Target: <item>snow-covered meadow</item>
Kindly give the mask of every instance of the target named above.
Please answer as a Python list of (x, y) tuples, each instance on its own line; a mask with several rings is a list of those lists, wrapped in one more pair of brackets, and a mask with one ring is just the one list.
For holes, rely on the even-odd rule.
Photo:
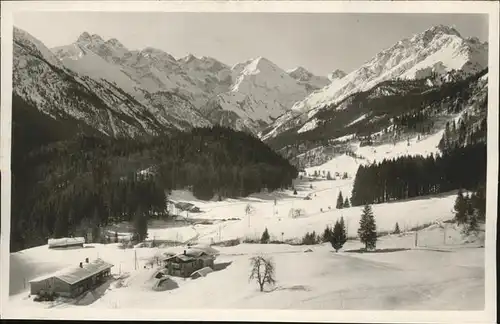
[[(143, 268), (165, 252), (181, 252), (186, 246), (122, 249), (119, 244), (90, 244), (81, 249), (55, 250), (42, 246), (10, 254), (10, 301), (13, 307), (82, 307), (115, 309), (128, 308), (248, 308), (297, 309), (401, 309), (438, 310), (481, 309), (484, 304), (484, 249), (482, 240), (464, 238), (456, 225), (442, 222), (453, 218), (452, 207), (456, 194), (450, 193), (439, 196), (375, 205), (373, 209), (379, 232), (392, 231), (397, 221), (404, 233), (400, 235), (387, 235), (379, 237), (377, 248), (388, 251), (377, 253), (356, 253), (362, 244), (356, 239), (349, 240), (338, 254), (327, 244), (308, 246), (284, 244), (241, 244), (230, 247), (216, 247), (221, 252), (216, 261), (217, 271), (195, 280), (171, 277), (171, 288), (156, 292), (154, 276), (159, 266)], [(297, 241), (308, 231), (315, 231), (319, 234), (342, 216), (346, 221), (348, 236), (355, 237), (361, 213), (361, 206), (335, 210), (335, 201), (340, 190), (349, 197), (353, 179), (337, 180), (319, 180), (305, 178), (296, 182), (297, 196), (291, 191), (255, 194), (247, 198), (222, 201), (198, 201), (187, 191), (174, 191), (169, 199), (193, 203), (201, 209), (202, 213), (191, 213), (188, 217), (212, 221), (212, 224), (169, 227), (154, 226), (149, 229), (149, 239), (205, 243), (225, 241), (232, 239), (259, 238), (266, 227), (273, 239), (279, 241), (293, 239)], [(67, 267), (76, 265), (87, 257), (103, 259), (113, 264), (114, 281), (77, 300), (36, 303), (29, 296), (29, 279)], [(262, 254), (273, 258), (276, 268), (277, 285), (261, 293), (255, 283), (248, 281), (250, 256)], [(409, 229), (424, 224), (433, 224), (418, 232), (418, 246), (415, 248), (415, 232)], [(298, 218), (289, 217), (290, 208), (301, 209), (306, 213)], [(245, 211), (247, 205), (252, 205), (252, 211), (248, 216)]]

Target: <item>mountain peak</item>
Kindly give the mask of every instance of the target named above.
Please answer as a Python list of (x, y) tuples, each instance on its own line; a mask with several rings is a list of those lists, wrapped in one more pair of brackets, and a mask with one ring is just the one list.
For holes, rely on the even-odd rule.
[(88, 32), (84, 32), (78, 37), (77, 42), (90, 42), (91, 40), (91, 36)]
[(448, 26), (441, 24), (432, 27), (423, 33), (429, 32), (435, 34), (441, 33), (450, 35), (454, 35), (460, 37), (461, 37), (460, 33), (456, 30), (454, 26)]
[(299, 66), (286, 72), (293, 78), (300, 81), (306, 81), (313, 77), (313, 74), (306, 69), (301, 66)]
[(116, 48), (125, 48), (125, 46), (119, 41), (115, 38), (113, 38), (106, 41), (106, 44), (108, 44)]
[(78, 37), (77, 42), (78, 43), (90, 43), (95, 42), (100, 43), (105, 41), (99, 36), (100, 35), (94, 34), (90, 35), (88, 32), (84, 32)]
[(185, 56), (182, 60), (186, 63), (189, 63), (195, 60), (197, 60), (197, 57), (190, 53), (189, 54)]
[(329, 74), (328, 75), (328, 79), (331, 81), (338, 79), (341, 79), (347, 75), (345, 72), (339, 69), (337, 69), (335, 70)]

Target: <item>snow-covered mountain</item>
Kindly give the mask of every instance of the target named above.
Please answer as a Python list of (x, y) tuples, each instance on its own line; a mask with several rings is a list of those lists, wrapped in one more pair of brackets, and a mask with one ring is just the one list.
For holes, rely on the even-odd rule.
[[(55, 55), (37, 39), (20, 29), (14, 27), (13, 40), (13, 94), (17, 95), (27, 105), (34, 107), (45, 116), (77, 125), (91, 128), (102, 133), (112, 136), (134, 136), (142, 134), (159, 134), (175, 127), (171, 121), (153, 116), (150, 110), (114, 84), (104, 80), (97, 80), (76, 73), (65, 68)], [(13, 106), (13, 110), (19, 107)]]
[(431, 72), (442, 75), (454, 70), (461, 70), (464, 76), (471, 75), (480, 71), (487, 67), (488, 55), (488, 44), (480, 41), (476, 38), (463, 38), (455, 28), (440, 25), (431, 28), (410, 38), (401, 40), (389, 48), (382, 51), (360, 67), (342, 78), (334, 79), (329, 85), (318, 91), (314, 92), (304, 99), (295, 103), (291, 110), (276, 120), (273, 126), (267, 129), (261, 136), (264, 140), (275, 136), (306, 121), (313, 116), (323, 107), (337, 103), (354, 93), (367, 90), (384, 81), (398, 79), (417, 79), (427, 77)]
[[(171, 110), (176, 110), (175, 117), (188, 122), (194, 117), (194, 126), (204, 126), (210, 122), (256, 133), (286, 111), (296, 102), (304, 98), (310, 93), (323, 87), (330, 82), (327, 78), (315, 76), (304, 69), (289, 74), (265, 58), (252, 59), (235, 65), (231, 68), (213, 58), (204, 56), (200, 58), (191, 55), (178, 59), (163, 51), (149, 47), (142, 50), (129, 50), (116, 39), (105, 40), (97, 35), (91, 35), (85, 32), (72, 44), (52, 49), (64, 66), (80, 74), (85, 75), (97, 80), (102, 79), (114, 83), (142, 103), (158, 107), (158, 95), (166, 92), (174, 94), (190, 102), (195, 107), (184, 114), (181, 109), (173, 107), (178, 99), (170, 101)], [(155, 98), (155, 103), (150, 102), (150, 98)]]
[(203, 110), (210, 120), (240, 130), (248, 130), (256, 134), (262, 128), (273, 122), (276, 118), (284, 113), (297, 101), (305, 97), (308, 93), (307, 87), (295, 79), (282, 69), (264, 57), (259, 57), (236, 65), (232, 69), (232, 77), (233, 81), (229, 90), (216, 96), (206, 104)]
[[(131, 75), (130, 71), (116, 63), (127, 59), (128, 50), (116, 39), (105, 41), (97, 35), (82, 34), (74, 44), (54, 50), (56, 55), (41, 42), (22, 30), (14, 28), (14, 76), (13, 91), (29, 103), (33, 103), (36, 108), (56, 119), (60, 119), (64, 116), (74, 118), (105, 134), (115, 136), (134, 136), (140, 134), (156, 134), (172, 129), (185, 129), (195, 126), (208, 126), (212, 124), (183, 95), (170, 91), (148, 91), (142, 86), (148, 82), (138, 83)], [(176, 65), (175, 59), (171, 60), (168, 55), (161, 55), (165, 65), (169, 63)], [(38, 82), (49, 76), (53, 78), (53, 82)], [(151, 49), (146, 49), (145, 53), (156, 53)], [(109, 108), (107, 113), (101, 106)]]
[(330, 83), (330, 79), (326, 77), (317, 76), (302, 67), (298, 67), (287, 71), (290, 76), (305, 86), (307, 91), (310, 92), (320, 89), (324, 87)]
[(139, 95), (144, 90), (150, 93), (161, 91), (169, 91), (181, 95), (198, 108), (205, 104), (207, 100), (220, 92), (227, 90), (231, 82), (230, 77), (230, 68), (224, 64), (212, 58), (204, 57), (199, 59), (191, 55), (181, 59), (177, 60), (171, 55), (159, 49), (148, 47), (141, 50), (129, 50), (115, 38), (105, 41), (98, 35), (91, 35), (85, 32), (72, 44), (51, 49), (63, 63), (66, 67), (94, 78), (102, 78), (116, 83), (128, 92), (135, 96)]

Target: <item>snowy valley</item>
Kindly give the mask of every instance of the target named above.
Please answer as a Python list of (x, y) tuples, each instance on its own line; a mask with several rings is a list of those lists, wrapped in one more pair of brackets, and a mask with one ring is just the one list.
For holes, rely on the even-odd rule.
[[(50, 49), (23, 30), (14, 28), (12, 193), (9, 307), (20, 309), (162, 309), (209, 308), (349, 310), (483, 310), (485, 304), (486, 142), (488, 102), (488, 45), (475, 38), (462, 37), (455, 28), (439, 25), (396, 43), (348, 74), (339, 70), (318, 77), (301, 66), (287, 71), (262, 56), (229, 66), (211, 57), (175, 57), (160, 49), (129, 50), (117, 39), (107, 39), (84, 32), (74, 43)], [(87, 271), (86, 259), (103, 260), (111, 265), (110, 276), (102, 269), (83, 278), (85, 288), (74, 289), (75, 282), (68, 282), (69, 297), (54, 292), (61, 270), (70, 267), (77, 275)], [(274, 277), (261, 288), (249, 274), (256, 256), (271, 261)], [(48, 238), (82, 237), (85, 242), (65, 249), (48, 247)], [(33, 137), (23, 135), (29, 130), (40, 135)], [(178, 275), (187, 266), (187, 276)]]

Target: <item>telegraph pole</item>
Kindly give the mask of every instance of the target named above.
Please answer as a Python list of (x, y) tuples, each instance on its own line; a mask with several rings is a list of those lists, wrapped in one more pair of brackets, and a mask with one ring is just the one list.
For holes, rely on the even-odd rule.
[(137, 251), (135, 248), (134, 250), (134, 267), (136, 271), (137, 269), (137, 257), (136, 253)]

